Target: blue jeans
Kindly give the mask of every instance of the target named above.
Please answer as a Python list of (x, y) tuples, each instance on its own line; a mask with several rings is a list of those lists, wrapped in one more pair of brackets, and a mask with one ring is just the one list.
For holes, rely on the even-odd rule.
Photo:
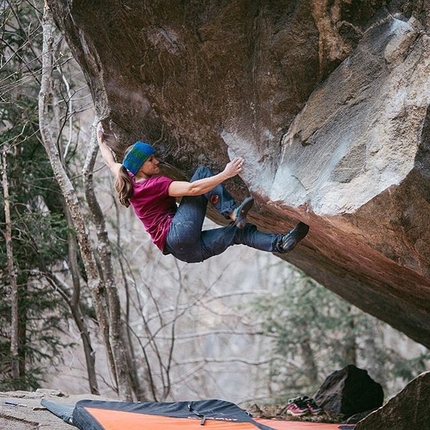
[[(219, 212), (227, 218), (237, 205), (232, 197), (222, 184), (217, 186), (207, 193), (201, 196), (183, 197), (175, 215), (172, 220), (165, 247), (165, 253), (170, 253), (178, 259), (190, 263), (200, 262), (223, 252), (229, 247), (236, 244), (242, 244), (262, 251), (273, 252), (281, 235), (259, 232), (254, 225), (247, 223), (243, 229), (239, 229), (232, 224), (228, 226), (202, 231), (203, 223), (206, 215), (207, 203), (211, 202)], [(199, 167), (191, 179), (191, 182), (214, 175), (211, 170), (205, 167)]]

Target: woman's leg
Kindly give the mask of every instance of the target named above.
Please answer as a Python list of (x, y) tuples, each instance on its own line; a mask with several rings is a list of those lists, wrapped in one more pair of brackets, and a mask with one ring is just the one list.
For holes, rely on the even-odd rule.
[[(171, 225), (167, 239), (166, 250), (179, 259), (191, 263), (200, 262), (223, 252), (229, 247), (236, 244), (242, 244), (260, 250), (268, 252), (289, 252), (305, 237), (308, 231), (308, 226), (300, 222), (293, 230), (286, 234), (265, 233), (258, 231), (256, 226), (248, 223), (241, 230), (234, 225), (203, 231), (201, 231), (205, 216), (208, 199), (213, 202), (218, 211), (227, 217), (236, 206), (234, 200), (222, 185), (215, 188), (203, 196), (189, 197), (183, 198)], [(199, 168), (191, 181), (212, 175), (208, 168)]]
[(194, 246), (195, 253), (184, 252), (186, 253), (173, 254), (179, 259), (189, 262), (200, 262), (214, 256), (222, 253), (229, 247), (233, 245), (240, 244), (259, 250), (267, 252), (271, 252), (284, 253), (292, 251), (298, 243), (304, 239), (308, 232), (309, 228), (306, 224), (300, 222), (292, 230), (285, 234), (266, 233), (258, 231), (257, 226), (247, 223), (243, 229), (239, 229), (234, 225), (203, 231), (200, 236), (199, 243)]
[(248, 246), (262, 251), (271, 252), (278, 251), (277, 245), (283, 236), (282, 234), (265, 233), (258, 231), (255, 225), (247, 223), (243, 229), (240, 229), (233, 225), (210, 230), (203, 231), (201, 235), (202, 247), (203, 250), (202, 255), (203, 259), (207, 259), (213, 256), (221, 254), (223, 252), (229, 247), (233, 245), (240, 244)]
[[(237, 244), (242, 244), (262, 251), (271, 252), (278, 251), (277, 246), (283, 235), (277, 234), (264, 233), (257, 230), (256, 226), (248, 223), (242, 230), (233, 225), (199, 232), (196, 240), (197, 231), (190, 232), (193, 228), (192, 223), (177, 223), (169, 233), (168, 238), (168, 246), (167, 250), (180, 260), (191, 263), (200, 262), (214, 256), (222, 253), (231, 246)], [(188, 230), (189, 235), (183, 234)], [(180, 229), (179, 234), (175, 229)]]
[[(205, 218), (208, 200), (212, 203), (219, 212), (227, 218), (236, 206), (235, 201), (222, 184), (216, 187), (204, 195), (189, 197), (183, 197), (171, 224), (167, 238), (166, 251), (171, 253), (179, 259), (190, 262), (203, 261), (203, 244), (201, 240), (202, 227)], [(191, 179), (192, 182), (202, 178), (213, 176), (211, 170), (205, 167), (199, 167)]]
[[(214, 205), (218, 212), (228, 219), (231, 213), (235, 208), (237, 206), (235, 201), (222, 183), (218, 185), (204, 195), (209, 202)], [(201, 166), (196, 171), (190, 181), (193, 182), (199, 179), (205, 178), (213, 176), (213, 172), (207, 167)]]
[(236, 244), (240, 244), (267, 252), (277, 252), (282, 254), (292, 251), (296, 246), (300, 242), (305, 238), (310, 228), (306, 224), (299, 222), (292, 230), (285, 234), (264, 233), (257, 230), (257, 226), (247, 223), (242, 230), (233, 225), (227, 227), (210, 230), (202, 232), (201, 238), (203, 251), (202, 258), (206, 259), (224, 252), (228, 247)]

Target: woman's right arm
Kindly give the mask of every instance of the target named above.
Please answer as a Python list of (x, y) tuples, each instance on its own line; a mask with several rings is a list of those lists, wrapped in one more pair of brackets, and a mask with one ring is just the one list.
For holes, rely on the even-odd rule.
[(117, 177), (122, 164), (116, 162), (112, 153), (111, 149), (107, 146), (103, 128), (101, 124), (102, 123), (98, 123), (97, 128), (97, 138), (101, 154), (103, 159), (105, 163), (114, 174)]
[(226, 180), (235, 176), (241, 172), (243, 168), (244, 159), (240, 157), (236, 157), (226, 165), (225, 169), (219, 174), (209, 177), (200, 179), (193, 182), (177, 181), (173, 181), (169, 187), (169, 196), (174, 197), (195, 196), (204, 194), (212, 189)]

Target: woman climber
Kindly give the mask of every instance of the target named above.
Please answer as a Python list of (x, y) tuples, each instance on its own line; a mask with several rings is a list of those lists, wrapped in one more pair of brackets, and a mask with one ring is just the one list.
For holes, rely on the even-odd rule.
[[(223, 252), (229, 247), (236, 244), (242, 244), (262, 251), (284, 253), (291, 251), (308, 233), (309, 227), (301, 222), (287, 234), (264, 233), (257, 230), (256, 226), (246, 222), (246, 217), (254, 202), (253, 197), (247, 197), (238, 207), (222, 183), (238, 174), (243, 170), (244, 159), (240, 157), (235, 158), (227, 164), (222, 172), (215, 175), (207, 167), (199, 167), (189, 182), (173, 180), (161, 174), (154, 148), (147, 143), (138, 141), (128, 149), (121, 164), (116, 162), (112, 153), (107, 144), (102, 126), (99, 122), (97, 129), (98, 143), (105, 163), (116, 177), (115, 187), (121, 203), (127, 207), (131, 205), (155, 244), (165, 254), (171, 254), (180, 260), (190, 263), (200, 262)], [(202, 231), (208, 201), (225, 217), (232, 221), (228, 226)], [(176, 198), (182, 198), (178, 207), (176, 203)]]

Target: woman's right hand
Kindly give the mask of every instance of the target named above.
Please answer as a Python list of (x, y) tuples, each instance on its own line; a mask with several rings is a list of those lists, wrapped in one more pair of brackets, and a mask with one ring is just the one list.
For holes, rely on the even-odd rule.
[(234, 159), (227, 164), (224, 170), (224, 174), (230, 178), (235, 176), (240, 173), (243, 169), (243, 165), (245, 160), (241, 157), (235, 157)]
[(101, 142), (104, 138), (104, 131), (103, 126), (101, 122), (98, 122), (96, 129), (98, 141)]
[(193, 182), (177, 181), (172, 182), (169, 187), (169, 196), (174, 197), (195, 196), (202, 195), (216, 187), (227, 179), (235, 176), (242, 171), (242, 167), (244, 162), (244, 159), (240, 157), (236, 157), (226, 165), (224, 170), (220, 173), (216, 175), (202, 178)]

